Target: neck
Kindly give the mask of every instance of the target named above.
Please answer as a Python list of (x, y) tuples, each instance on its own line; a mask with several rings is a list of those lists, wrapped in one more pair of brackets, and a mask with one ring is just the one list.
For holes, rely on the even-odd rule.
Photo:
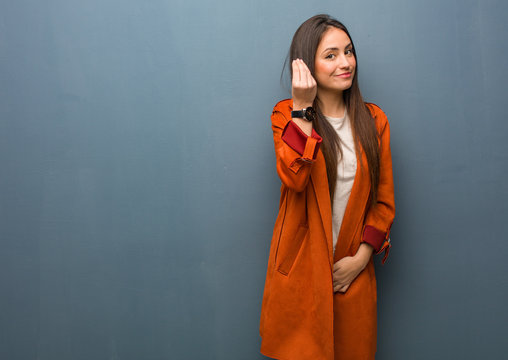
[(340, 118), (344, 116), (345, 108), (345, 104), (342, 91), (330, 91), (322, 90), (318, 89), (317, 96), (320, 105), (321, 111), (325, 116), (334, 117)]

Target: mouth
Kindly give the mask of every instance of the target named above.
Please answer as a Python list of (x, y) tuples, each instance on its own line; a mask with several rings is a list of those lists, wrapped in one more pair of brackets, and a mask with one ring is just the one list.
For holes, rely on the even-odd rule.
[(346, 78), (352, 77), (351, 76), (351, 72), (346, 72), (348, 73), (338, 74), (340, 75), (335, 75), (335, 77)]

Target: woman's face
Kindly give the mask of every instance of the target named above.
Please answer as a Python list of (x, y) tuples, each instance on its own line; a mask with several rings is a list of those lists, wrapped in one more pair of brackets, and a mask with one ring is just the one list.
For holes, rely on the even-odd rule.
[(324, 32), (316, 52), (315, 63), (315, 79), (317, 83), (318, 89), (329, 91), (343, 91), (351, 87), (355, 73), (356, 65), (356, 60), (353, 51), (351, 41), (347, 34), (342, 30), (335, 27), (331, 27)]

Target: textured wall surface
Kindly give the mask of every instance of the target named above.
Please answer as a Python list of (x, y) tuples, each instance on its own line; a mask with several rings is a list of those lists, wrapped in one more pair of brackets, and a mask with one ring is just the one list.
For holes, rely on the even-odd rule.
[(283, 62), (297, 26), (315, 13), (330, 13), (348, 26), (357, 49), (361, 88), (366, 100), (377, 104), (387, 113), (391, 127), (397, 213), (391, 237), (393, 245), (388, 262), (382, 267), (378, 257), (378, 359), (503, 359), (508, 328), (507, 234), (504, 226), (508, 217), (508, 124), (505, 113), (508, 79), (506, 1), (303, 1), (245, 1), (21, 0), (0, 2), (0, 359), (19, 360), (260, 359), (259, 315), (270, 242), (278, 204), (280, 182), (276, 173), (270, 118), (274, 103), (291, 95), (279, 82)]

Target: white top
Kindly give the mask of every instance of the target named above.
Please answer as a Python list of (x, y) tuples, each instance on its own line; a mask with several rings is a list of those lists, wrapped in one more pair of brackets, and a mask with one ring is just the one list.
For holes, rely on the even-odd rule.
[(343, 117), (339, 118), (325, 117), (336, 131), (340, 139), (341, 148), (343, 153), (343, 158), (338, 158), (337, 180), (334, 197), (332, 212), (333, 236), (333, 253), (335, 253), (335, 249), (343, 218), (355, 177), (357, 165), (356, 155), (350, 120), (346, 109)]

